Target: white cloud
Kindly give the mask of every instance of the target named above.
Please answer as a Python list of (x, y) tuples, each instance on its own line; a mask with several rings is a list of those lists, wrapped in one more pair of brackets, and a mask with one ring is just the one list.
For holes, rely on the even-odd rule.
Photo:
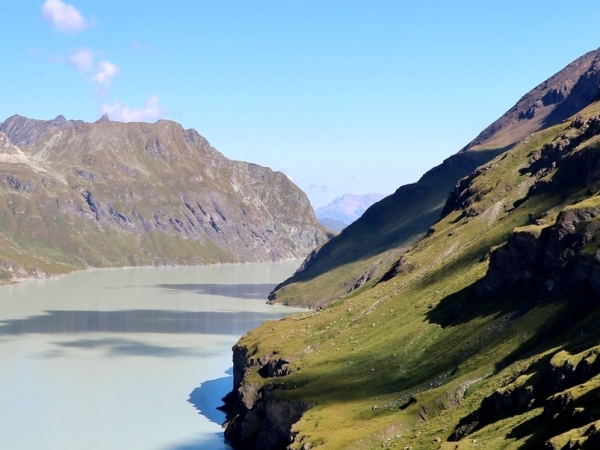
[(46, 0), (42, 7), (43, 16), (52, 23), (57, 30), (73, 33), (81, 32), (88, 27), (88, 23), (78, 9), (71, 5), (65, 3), (60, 0)]
[(119, 68), (115, 65), (109, 61), (105, 60), (98, 63), (99, 68), (98, 69), (93, 77), (93, 81), (94, 81), (100, 85), (105, 85), (109, 84), (114, 76), (119, 73)]
[(77, 69), (82, 72), (92, 72), (93, 68), (94, 57), (91, 49), (87, 48), (82, 48), (76, 52), (71, 54), (69, 58), (69, 62)]
[(146, 106), (138, 109), (133, 109), (117, 101), (112, 105), (102, 105), (101, 112), (108, 115), (113, 120), (124, 122), (132, 122), (155, 121), (163, 117), (167, 114), (167, 110), (159, 105), (159, 97), (154, 94), (146, 101)]

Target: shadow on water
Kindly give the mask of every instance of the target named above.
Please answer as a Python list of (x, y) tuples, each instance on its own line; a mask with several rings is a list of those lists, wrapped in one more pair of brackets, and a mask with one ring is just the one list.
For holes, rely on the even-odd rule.
[(141, 356), (164, 357), (196, 357), (200, 358), (214, 356), (220, 352), (212, 352), (200, 351), (193, 348), (160, 346), (133, 340), (117, 338), (107, 338), (105, 339), (81, 339), (65, 342), (56, 342), (55, 345), (67, 349), (83, 349), (94, 350), (98, 349), (107, 351), (109, 356)]
[(135, 289), (145, 288), (150, 289), (161, 289), (171, 291), (182, 291), (193, 292), (203, 295), (209, 295), (222, 296), (234, 298), (258, 300), (266, 300), (270, 292), (276, 287), (277, 283), (241, 284), (226, 284), (204, 283), (162, 283), (160, 284), (142, 286), (136, 285), (112, 286), (103, 287), (106, 289), (117, 290), (130, 288)]
[(188, 402), (192, 404), (199, 413), (214, 423), (221, 425), (226, 421), (225, 413), (216, 408), (223, 406), (222, 398), (232, 389), (233, 377), (233, 369), (232, 367), (225, 372), (228, 376), (213, 380), (205, 381), (198, 387), (193, 390), (189, 397)]
[[(221, 425), (225, 420), (225, 414), (217, 408), (223, 405), (222, 398), (231, 390), (232, 384), (233, 369), (232, 367), (225, 372), (227, 376), (218, 379), (206, 381), (192, 391), (189, 397), (188, 402), (192, 404), (197, 411), (211, 422)], [(225, 441), (223, 433), (216, 433), (208, 439), (204, 438), (196, 442), (190, 442), (178, 445), (170, 446), (166, 450), (224, 450), (232, 448)]]
[(281, 318), (287, 315), (286, 313), (263, 313), (259, 312), (195, 311), (139, 310), (107, 311), (68, 311), (52, 310), (40, 315), (25, 318), (0, 321), (0, 335), (45, 334), (102, 332), (127, 333), (201, 334), (224, 335), (240, 335), (268, 320)]
[(157, 284), (155, 287), (168, 290), (183, 291), (190, 291), (204, 295), (212, 295), (225, 296), (235, 298), (266, 300), (269, 294), (275, 287), (277, 283), (249, 284), (208, 284), (189, 283), (185, 284)]

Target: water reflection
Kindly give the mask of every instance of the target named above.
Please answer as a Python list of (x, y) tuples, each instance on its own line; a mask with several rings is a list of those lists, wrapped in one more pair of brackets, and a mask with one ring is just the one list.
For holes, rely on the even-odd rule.
[(276, 286), (276, 284), (209, 284), (188, 283), (184, 284), (160, 284), (154, 285), (158, 288), (180, 291), (189, 291), (204, 295), (214, 295), (225, 296), (234, 298), (255, 299), (266, 299), (269, 294)]
[(194, 442), (185, 443), (180, 445), (170, 446), (164, 450), (210, 450), (227, 449), (231, 449), (231, 447), (225, 443), (222, 433), (216, 433), (210, 437), (203, 437)]
[(217, 352), (200, 351), (196, 348), (163, 346), (151, 344), (144, 342), (119, 338), (107, 338), (105, 339), (84, 339), (62, 342), (55, 342), (55, 345), (65, 348), (74, 348), (94, 350), (105, 350), (108, 356), (140, 356), (165, 357), (206, 357), (215, 355)]
[(109, 332), (120, 333), (151, 333), (184, 334), (239, 335), (269, 319), (281, 317), (282, 314), (258, 312), (238, 311), (179, 311), (157, 310), (91, 311), (74, 311), (52, 310), (40, 315), (25, 318), (0, 321), (0, 335), (83, 333)]

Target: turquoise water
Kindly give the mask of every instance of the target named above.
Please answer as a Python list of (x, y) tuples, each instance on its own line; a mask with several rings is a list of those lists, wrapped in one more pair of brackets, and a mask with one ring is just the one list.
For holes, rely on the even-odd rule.
[(224, 443), (221, 424), (225, 417), (214, 408), (231, 387), (231, 347), (245, 332), (266, 320), (280, 318), (297, 309), (265, 305), (265, 297), (275, 285), (290, 275), (301, 262), (296, 260), (277, 263), (161, 268), (111, 269), (79, 272), (56, 279), (25, 281), (15, 285), (0, 286), (0, 430), (2, 448), (18, 450), (38, 449), (217, 450), (230, 448)]

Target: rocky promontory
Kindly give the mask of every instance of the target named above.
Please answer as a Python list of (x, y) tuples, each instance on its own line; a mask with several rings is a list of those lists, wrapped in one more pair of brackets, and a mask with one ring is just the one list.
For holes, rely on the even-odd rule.
[[(294, 441), (292, 427), (306, 411), (315, 406), (313, 401), (291, 401), (279, 398), (278, 392), (285, 389), (285, 385), (277, 383), (277, 378), (286, 376), (294, 371), (291, 358), (283, 358), (276, 354), (259, 357), (244, 345), (239, 344), (233, 347), (233, 367), (234, 373), (233, 390), (224, 398), (227, 417), (225, 437), (235, 449), (278, 450), (286, 447)], [(261, 381), (253, 381), (253, 377), (258, 377)]]

